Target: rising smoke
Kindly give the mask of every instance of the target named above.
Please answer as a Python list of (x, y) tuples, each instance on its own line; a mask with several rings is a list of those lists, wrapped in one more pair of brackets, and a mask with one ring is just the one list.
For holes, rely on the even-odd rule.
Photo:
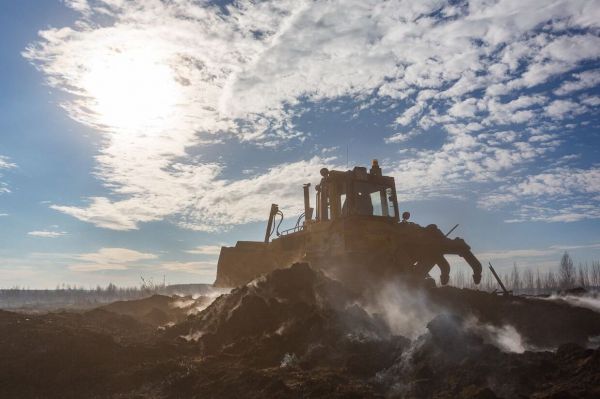
[[(371, 315), (378, 315), (386, 322), (392, 333), (414, 340), (427, 333), (429, 322), (440, 315), (450, 315), (452, 312), (444, 307), (432, 302), (428, 296), (427, 291), (423, 289), (417, 289), (397, 281), (393, 283), (384, 283), (379, 290), (372, 290), (377, 293), (373, 295), (362, 305)], [(505, 352), (522, 353), (526, 350), (536, 350), (537, 348), (526, 343), (523, 337), (515, 327), (509, 324), (502, 324), (498, 326), (482, 322), (472, 314), (460, 315), (465, 318), (461, 328), (482, 338), (484, 342), (492, 345)]]

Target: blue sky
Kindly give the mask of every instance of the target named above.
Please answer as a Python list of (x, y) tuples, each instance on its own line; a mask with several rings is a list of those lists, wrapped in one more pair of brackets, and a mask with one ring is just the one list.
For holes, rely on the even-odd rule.
[(61, 282), (89, 286), (111, 282), (123, 285), (139, 284), (140, 276), (177, 283), (213, 281), (219, 245), (261, 238), (270, 202), (279, 203), (291, 224), (302, 207), (302, 183), (316, 181), (321, 166), (345, 168), (347, 150), (349, 165), (367, 165), (377, 157), (386, 173), (396, 177), (402, 210), (410, 210), (416, 223), (436, 223), (445, 231), (460, 222), (456, 234), (466, 239), (483, 262), (492, 261), (502, 270), (516, 264), (540, 270), (555, 267), (565, 249), (580, 263), (600, 259), (600, 34), (600, 9), (596, 1), (302, 1), (254, 2), (77, 0), (47, 1), (1, 2), (0, 8), (0, 286), (54, 287)]

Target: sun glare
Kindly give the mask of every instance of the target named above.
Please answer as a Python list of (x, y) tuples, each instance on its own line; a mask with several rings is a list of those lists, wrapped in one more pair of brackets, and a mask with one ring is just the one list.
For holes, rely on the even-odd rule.
[(149, 50), (142, 52), (121, 52), (90, 59), (88, 72), (83, 79), (82, 86), (91, 100), (90, 108), (97, 118), (97, 122), (114, 131), (136, 134), (150, 134), (162, 131), (172, 123), (175, 115), (176, 108), (181, 96), (181, 86), (175, 81), (172, 69)]

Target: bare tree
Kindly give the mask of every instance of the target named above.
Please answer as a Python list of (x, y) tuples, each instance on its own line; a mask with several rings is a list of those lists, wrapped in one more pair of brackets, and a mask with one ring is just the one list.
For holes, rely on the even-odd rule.
[(535, 287), (534, 280), (534, 276), (533, 272), (529, 269), (526, 269), (523, 274), (523, 288), (534, 291)]
[(559, 273), (559, 277), (560, 287), (563, 289), (567, 289), (571, 288), (575, 285), (576, 271), (571, 258), (566, 250), (562, 257), (560, 262)]
[(515, 291), (519, 290), (521, 287), (521, 283), (519, 270), (518, 270), (516, 262), (514, 262), (513, 265), (513, 269), (510, 276), (511, 290)]
[(600, 261), (593, 261), (591, 265), (590, 282), (591, 286), (596, 288), (600, 287)]
[(549, 270), (545, 278), (544, 288), (550, 290), (557, 288), (557, 282), (553, 271)]
[(578, 268), (578, 284), (582, 287), (586, 288), (590, 286), (589, 275), (589, 271), (587, 263), (585, 265), (581, 263), (579, 263)]

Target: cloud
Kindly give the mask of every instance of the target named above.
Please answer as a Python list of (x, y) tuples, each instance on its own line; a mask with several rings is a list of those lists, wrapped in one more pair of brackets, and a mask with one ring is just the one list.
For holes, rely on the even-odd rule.
[(91, 8), (87, 0), (63, 0), (66, 5), (76, 11), (86, 15), (90, 13), (91, 12)]
[(141, 260), (156, 259), (157, 255), (149, 253), (144, 253), (137, 251), (124, 248), (102, 248), (98, 251), (93, 253), (87, 253), (79, 255), (78, 259), (85, 261), (99, 263), (127, 263)]
[(69, 266), (69, 270), (79, 272), (91, 272), (107, 270), (124, 270), (128, 269), (127, 265), (123, 264), (113, 264), (91, 263), (83, 263), (81, 264), (73, 264)]
[[(551, 222), (571, 222), (588, 219), (600, 219), (600, 167), (596, 166), (590, 169), (579, 169), (567, 167), (557, 168), (524, 178), (522, 181), (501, 186), (498, 190), (480, 199), (480, 206), (490, 209), (524, 203), (516, 210), (517, 217), (508, 221), (517, 222), (528, 220)], [(561, 206), (551, 206), (556, 202)], [(526, 205), (531, 203), (535, 205)]]
[(575, 80), (564, 82), (559, 88), (554, 91), (557, 95), (566, 95), (574, 92), (592, 88), (600, 84), (600, 70), (590, 70), (580, 73), (572, 75), (575, 79)]
[(205, 277), (215, 278), (217, 266), (215, 262), (168, 262), (160, 264), (160, 268), (165, 270), (173, 272), (180, 272), (207, 276)]
[(69, 269), (73, 271), (90, 272), (104, 270), (125, 270), (130, 268), (134, 262), (156, 259), (158, 256), (154, 254), (141, 252), (124, 248), (102, 248), (96, 252), (80, 254), (72, 257), (83, 263), (70, 264)]
[(562, 119), (566, 117), (572, 117), (584, 113), (586, 109), (585, 107), (573, 101), (567, 100), (555, 100), (545, 108), (546, 114), (551, 117), (557, 119)]
[[(5, 156), (0, 155), (0, 171), (15, 168), (17, 167), (17, 165), (9, 161), (9, 158)], [(11, 192), (6, 183), (0, 180), (0, 194), (5, 193), (9, 193)], [(0, 178), (4, 177), (3, 176), (0, 172)]]
[[(479, 252), (474, 255), (484, 263), (491, 262), (498, 271), (505, 271), (516, 263), (518, 264), (519, 268), (528, 268), (531, 270), (538, 268), (555, 267), (559, 262), (561, 256), (566, 250), (572, 255), (581, 257), (584, 252), (579, 252), (585, 250), (597, 252), (600, 247), (600, 243), (589, 243), (591, 244), (569, 245), (554, 245), (541, 248), (507, 249)], [(461, 265), (451, 265), (460, 271)]]
[[(576, 90), (571, 86), (543, 88), (568, 72), (587, 87), (595, 80), (579, 69), (598, 59), (600, 10), (593, 0), (548, 2), (544, 0), (481, 2), (457, 5), (441, 1), (255, 1), (243, 0), (220, 7), (193, 1), (162, 2), (72, 1), (66, 3), (82, 16), (72, 27), (46, 29), (23, 53), (45, 76), (50, 85), (70, 94), (62, 106), (71, 117), (103, 133), (95, 176), (105, 184), (108, 194), (85, 199), (83, 204), (52, 204), (52, 208), (103, 228), (126, 230), (139, 228), (140, 224), (165, 219), (190, 229), (212, 231), (264, 218), (265, 207), (274, 197), (290, 210), (299, 203), (298, 185), (311, 179), (318, 167), (334, 162), (327, 158), (294, 159), (247, 178), (232, 178), (225, 164), (205, 162), (193, 156), (194, 150), (215, 141), (238, 140), (262, 148), (306, 140), (312, 136), (296, 127), (295, 119), (324, 102), (343, 98), (353, 103), (384, 108), (407, 133), (397, 133), (387, 138), (387, 144), (402, 143), (417, 135), (444, 132), (441, 145), (411, 152), (392, 168), (407, 198), (425, 195), (463, 196), (465, 186), (496, 200), (513, 193), (489, 191), (503, 179), (527, 179), (535, 162), (545, 162), (563, 142), (561, 137), (545, 140), (562, 127), (563, 120), (590, 113), (590, 105), (579, 99), (551, 99), (552, 91)], [(519, 217), (538, 217), (523, 212)]]
[[(270, 203), (276, 199), (282, 210), (296, 214), (301, 204), (301, 184), (315, 180), (315, 174), (321, 167), (330, 166), (333, 158), (314, 157), (308, 160), (278, 165), (269, 169), (263, 174), (244, 179), (231, 181), (216, 178), (219, 167), (203, 167), (178, 165), (180, 173), (161, 171), (151, 178), (153, 183), (143, 187), (133, 180), (127, 190), (136, 190), (135, 195), (125, 200), (113, 201), (104, 197), (91, 198), (88, 207), (63, 206), (51, 205), (52, 208), (66, 213), (97, 226), (117, 230), (126, 230), (137, 229), (139, 223), (160, 220), (171, 215), (178, 215), (177, 225), (196, 230), (212, 231), (230, 226), (264, 219)], [(143, 173), (152, 173), (151, 169)]]
[(47, 238), (55, 238), (63, 236), (67, 234), (67, 232), (61, 231), (39, 230), (41, 231), (31, 231), (27, 233), (28, 235), (36, 237)]
[(204, 255), (210, 255), (215, 256), (220, 254), (220, 252), (222, 245), (202, 245), (190, 250), (184, 251), (191, 254)]
[(17, 165), (11, 162), (10, 162), (8, 157), (0, 155), (0, 169), (9, 169), (17, 167), (15, 166)]
[(479, 252), (476, 256), (480, 259), (500, 260), (507, 259), (516, 259), (529, 258), (546, 257), (550, 255), (554, 255), (560, 251), (556, 249), (548, 248), (550, 249), (528, 249), (508, 250), (492, 251), (480, 253)]

